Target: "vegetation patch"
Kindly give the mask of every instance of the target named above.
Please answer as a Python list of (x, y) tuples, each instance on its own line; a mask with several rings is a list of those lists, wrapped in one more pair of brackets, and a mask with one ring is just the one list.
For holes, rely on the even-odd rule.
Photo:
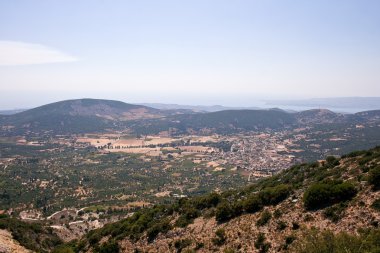
[(53, 232), (51, 228), (45, 228), (42, 224), (38, 223), (29, 223), (23, 222), (17, 219), (8, 217), (7, 215), (1, 215), (0, 220), (0, 229), (5, 229), (11, 232), (13, 238), (26, 248), (38, 252), (50, 252), (54, 248), (62, 244), (63, 242)]
[(259, 226), (263, 226), (267, 224), (270, 220), (272, 217), (271, 213), (267, 210), (263, 211), (259, 219), (257, 220), (256, 225)]
[(356, 195), (357, 191), (355, 187), (352, 183), (339, 181), (334, 181), (330, 180), (328, 181), (316, 183), (311, 186), (305, 191), (303, 199), (305, 208), (308, 210), (315, 210), (330, 206), (336, 203), (341, 203), (339, 202), (350, 200)]
[(364, 230), (359, 231), (359, 235), (353, 235), (343, 232), (336, 234), (330, 231), (321, 231), (314, 229), (306, 231), (303, 235), (302, 239), (297, 241), (292, 248), (291, 252), (298, 253), (341, 253), (348, 252), (357, 253), (380, 252), (380, 230), (376, 229)]
[(376, 210), (379, 211), (380, 211), (380, 198), (378, 199), (377, 199), (372, 203), (371, 207)]
[(380, 188), (380, 166), (376, 166), (376, 167), (372, 169), (369, 171), (369, 175), (368, 182), (373, 186), (375, 190), (379, 190)]

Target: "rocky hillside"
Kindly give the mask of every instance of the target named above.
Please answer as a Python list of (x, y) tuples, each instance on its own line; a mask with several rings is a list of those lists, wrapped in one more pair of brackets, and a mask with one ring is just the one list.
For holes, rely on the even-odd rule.
[(182, 198), (170, 204), (154, 206), (137, 211), (130, 217), (118, 222), (107, 224), (102, 228), (90, 231), (84, 237), (65, 244), (56, 236), (52, 228), (37, 223), (27, 224), (5, 215), (0, 216), (0, 227), (7, 249), (14, 247), (24, 251), (24, 247), (36, 252), (53, 252), (57, 253), (90, 252), (108, 253), (119, 252), (301, 252), (309, 253), (318, 252), (380, 252), (380, 146), (371, 150), (354, 152), (340, 158), (328, 157), (322, 161), (296, 165), (269, 178), (261, 180), (243, 188), (219, 193), (213, 192), (206, 195), (192, 198)]
[[(351, 153), (341, 158), (328, 157), (325, 161), (297, 165), (274, 176), (241, 189), (219, 193), (212, 193), (197, 198), (181, 199), (174, 204), (156, 206), (136, 212), (133, 216), (119, 222), (109, 224), (100, 229), (89, 232), (85, 237), (66, 248), (77, 252), (373, 252), (380, 249), (380, 233), (378, 229), (380, 218), (380, 147), (371, 150)], [(317, 248), (326, 247), (326, 251), (316, 251), (315, 241), (320, 241)], [(347, 251), (336, 251), (343, 245)]]
[(62, 243), (61, 239), (54, 233), (52, 228), (43, 225), (38, 223), (29, 223), (23, 222), (15, 218), (8, 217), (8, 216), (0, 213), (0, 253), (13, 253), (36, 252), (50, 252), (59, 245), (63, 244)]

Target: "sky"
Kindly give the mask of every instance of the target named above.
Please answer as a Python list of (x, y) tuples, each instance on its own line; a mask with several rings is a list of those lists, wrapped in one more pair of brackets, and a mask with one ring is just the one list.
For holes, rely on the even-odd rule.
[(82, 98), (99, 98), (114, 99), (132, 103), (145, 102), (240, 106), (254, 106), (259, 99), (298, 99), (327, 97), (380, 96), (380, 0), (321, 0), (315, 1), (293, 0), (230, 1), (218, 0), (167, 1), (147, 0), (102, 1), (98, 0), (32, 1), (22, 0), (12, 1), (0, 0), (0, 109), (27, 108), (65, 99)]

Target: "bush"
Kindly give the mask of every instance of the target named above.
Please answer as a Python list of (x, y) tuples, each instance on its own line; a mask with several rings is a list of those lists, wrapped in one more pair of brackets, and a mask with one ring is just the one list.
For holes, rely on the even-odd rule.
[(254, 243), (255, 248), (259, 250), (259, 253), (265, 253), (269, 251), (270, 245), (270, 244), (266, 242), (266, 238), (264, 234), (260, 232), (257, 238)]
[(327, 158), (326, 156), (326, 161), (328, 166), (333, 167), (339, 165), (339, 159), (338, 159), (333, 156), (328, 156)]
[(220, 195), (216, 193), (211, 193), (203, 197), (199, 197), (194, 199), (193, 202), (195, 207), (200, 210), (207, 208), (215, 207), (216, 206), (220, 203), (221, 199)]
[(358, 236), (354, 235), (350, 235), (346, 233), (342, 232), (336, 235), (330, 231), (321, 231), (314, 229), (305, 232), (301, 240), (297, 240), (295, 244), (292, 252), (303, 253), (343, 253), (347, 252), (354, 253), (380, 252), (380, 232), (378, 229), (374, 230), (368, 230), (360, 231), (360, 234)]
[(200, 212), (196, 209), (192, 207), (187, 207), (181, 212), (183, 213), (178, 219), (176, 222), (176, 226), (181, 227), (185, 227), (193, 222), (193, 220), (199, 216), (200, 214)]
[(242, 205), (244, 210), (248, 213), (254, 213), (261, 210), (263, 207), (261, 199), (256, 195), (252, 195), (247, 198), (247, 199), (243, 201), (243, 205)]
[(277, 229), (281, 231), (285, 229), (287, 227), (287, 223), (281, 220), (281, 222), (280, 220), (277, 224)]
[(67, 246), (61, 246), (63, 247), (59, 247), (53, 250), (52, 253), (74, 253), (74, 251), (71, 247)]
[(292, 230), (298, 230), (300, 227), (299, 223), (295, 222), (292, 222)]
[(223, 202), (217, 206), (215, 214), (216, 220), (220, 222), (224, 222), (229, 220), (235, 217), (234, 210), (231, 205), (227, 202)]
[(216, 237), (212, 238), (212, 241), (215, 245), (220, 246), (224, 244), (226, 240), (225, 230), (222, 228), (221, 228), (217, 230), (216, 231), (215, 233)]
[(303, 199), (305, 208), (311, 210), (319, 209), (344, 201), (350, 200), (356, 195), (357, 191), (352, 183), (346, 182), (341, 183), (338, 181), (330, 181), (322, 183), (317, 183), (311, 186), (305, 191)]
[(372, 204), (371, 207), (376, 210), (379, 211), (380, 211), (380, 199), (376, 199)]
[(323, 212), (324, 217), (329, 219), (334, 222), (337, 222), (343, 217), (344, 213), (345, 208), (346, 210), (347, 204), (345, 203), (340, 203), (333, 206), (326, 208)]
[(379, 190), (380, 188), (380, 166), (377, 166), (369, 171), (369, 175), (368, 182), (373, 186), (375, 190)]
[(177, 252), (180, 252), (185, 248), (191, 245), (192, 242), (191, 239), (186, 238), (188, 239), (184, 239), (176, 240), (174, 243), (174, 247), (176, 248)]
[(147, 231), (148, 242), (152, 242), (157, 236), (160, 233), (165, 233), (171, 229), (170, 221), (168, 220), (164, 220), (154, 225), (150, 228)]
[(99, 253), (119, 253), (120, 251), (120, 249), (118, 243), (115, 241), (110, 241), (106, 243), (101, 245), (99, 249)]
[(259, 226), (263, 226), (267, 224), (271, 218), (272, 216), (270, 212), (266, 210), (262, 212), (261, 217), (257, 220), (256, 225)]
[(279, 203), (287, 198), (291, 192), (291, 186), (282, 184), (274, 187), (268, 187), (262, 190), (258, 195), (263, 205), (275, 205)]

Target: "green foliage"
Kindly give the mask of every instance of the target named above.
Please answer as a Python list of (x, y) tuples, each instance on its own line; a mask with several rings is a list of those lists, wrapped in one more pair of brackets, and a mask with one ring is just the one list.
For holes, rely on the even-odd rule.
[(377, 199), (372, 203), (371, 207), (376, 210), (379, 211), (380, 211), (380, 198), (378, 199)]
[(243, 206), (244, 210), (248, 213), (254, 213), (261, 210), (263, 207), (263, 205), (260, 197), (255, 194), (249, 195), (247, 199), (243, 201)]
[(176, 248), (176, 252), (180, 253), (182, 250), (191, 245), (192, 241), (191, 239), (187, 238), (185, 239), (176, 240), (174, 243), (174, 247)]
[(306, 209), (311, 210), (319, 209), (333, 204), (352, 199), (356, 195), (357, 191), (354, 186), (354, 185), (348, 182), (332, 181), (327, 181), (325, 182), (316, 183), (312, 185), (305, 191), (303, 199), (304, 203)]
[(217, 206), (215, 214), (216, 220), (220, 222), (224, 222), (229, 220), (234, 217), (235, 217), (235, 213), (233, 207), (227, 202), (223, 202)]
[(265, 205), (275, 205), (286, 199), (289, 195), (291, 191), (291, 186), (283, 184), (281, 184), (274, 187), (268, 187), (259, 192), (258, 196), (261, 200), (264, 206)]
[(51, 229), (43, 226), (39, 223), (26, 223), (14, 218), (3, 216), (0, 220), (0, 229), (6, 229), (11, 232), (13, 238), (26, 248), (38, 252), (48, 252), (63, 243), (55, 234), (53, 234)]
[(261, 233), (259, 233), (257, 238), (256, 239), (254, 243), (255, 248), (258, 249), (259, 253), (264, 253), (268, 252), (271, 246), (266, 240), (265, 234)]
[(305, 232), (301, 240), (297, 241), (291, 251), (295, 253), (359, 253), (380, 252), (380, 230), (367, 230), (361, 231), (359, 235), (352, 235), (342, 232), (336, 235), (330, 231), (321, 231), (314, 229)]
[(219, 194), (215, 193), (210, 193), (205, 196), (197, 197), (192, 200), (192, 204), (194, 205), (196, 209), (200, 210), (217, 206), (220, 202), (221, 201), (221, 197)]
[(118, 253), (120, 252), (120, 248), (117, 242), (113, 240), (112, 240), (105, 243), (100, 246), (98, 252), (101, 253)]
[(148, 242), (152, 242), (156, 237), (159, 233), (165, 233), (171, 229), (170, 221), (169, 219), (165, 219), (165, 220), (155, 224), (147, 230), (147, 232)]
[(292, 230), (298, 230), (300, 227), (299, 223), (295, 222), (292, 222)]
[(51, 252), (53, 253), (75, 253), (73, 249), (69, 246), (60, 246), (62, 247), (58, 247)]
[(324, 210), (323, 213), (324, 217), (328, 218), (329, 219), (334, 222), (337, 222), (343, 217), (345, 209), (347, 208), (347, 203), (342, 202), (335, 205), (329, 207)]
[(327, 158), (326, 156), (326, 161), (328, 166), (333, 167), (339, 165), (339, 159), (338, 159), (333, 156), (328, 156)]
[(380, 166), (375, 166), (377, 167), (373, 168), (369, 171), (369, 175), (368, 182), (373, 186), (375, 190), (379, 190), (380, 188)]
[(287, 227), (287, 223), (284, 221), (281, 220), (277, 222), (277, 229), (281, 231), (285, 229)]
[(273, 217), (277, 219), (281, 217), (282, 215), (282, 213), (280, 209), (276, 209), (273, 213)]
[(272, 217), (271, 213), (267, 210), (264, 210), (261, 215), (259, 219), (257, 220), (256, 225), (259, 226), (263, 226), (267, 224)]
[(285, 244), (283, 248), (286, 250), (287, 250), (292, 243), (296, 240), (296, 237), (294, 235), (290, 235), (291, 236), (287, 236), (285, 239)]
[(226, 240), (225, 230), (223, 228), (219, 228), (221, 229), (216, 230), (215, 235), (217, 236), (213, 238), (212, 239), (213, 244), (218, 245), (216, 246), (220, 246), (224, 244)]

